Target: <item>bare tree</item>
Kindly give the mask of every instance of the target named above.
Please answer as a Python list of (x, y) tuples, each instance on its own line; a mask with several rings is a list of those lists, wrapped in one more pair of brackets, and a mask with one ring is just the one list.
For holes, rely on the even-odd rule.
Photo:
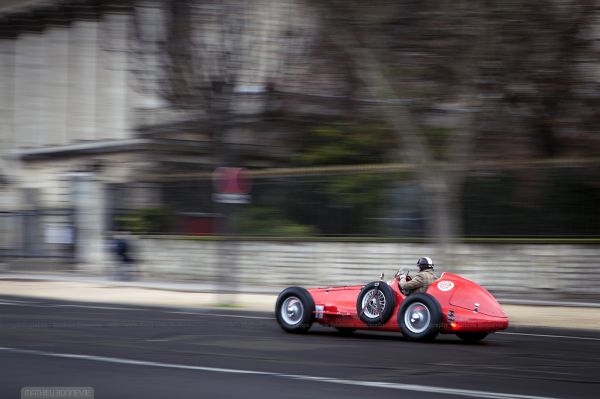
[[(401, 145), (400, 158), (416, 165), (416, 174), (424, 195), (427, 234), (436, 243), (442, 255), (450, 255), (454, 239), (462, 235), (462, 195), (465, 181), (474, 159), (481, 159), (477, 145), (492, 123), (502, 126), (503, 133), (500, 139), (510, 143), (518, 140), (518, 133), (508, 130), (505, 125), (515, 116), (507, 90), (532, 86), (535, 98), (530, 109), (537, 110), (533, 127), (526, 127), (541, 139), (532, 145), (545, 149), (544, 156), (553, 156), (551, 149), (554, 138), (555, 114), (568, 91), (573, 89), (573, 63), (581, 54), (582, 45), (580, 32), (590, 23), (590, 5), (576, 2), (523, 4), (511, 2), (397, 2), (381, 0), (367, 5), (361, 2), (329, 0), (310, 3), (320, 11), (324, 31), (338, 47), (346, 53), (364, 90), (375, 104), (374, 109), (395, 133)], [(454, 118), (453, 126), (432, 139), (426, 128), (426, 109), (431, 107), (448, 109)], [(443, 259), (449, 266), (459, 261), (452, 255)], [(535, 48), (528, 47), (528, 40), (537, 44)], [(512, 26), (512, 32), (506, 32), (507, 26)], [(509, 150), (500, 156), (511, 156)]]
[[(266, 106), (271, 84), (281, 79), (286, 69), (303, 45), (293, 33), (297, 27), (294, 2), (269, 0), (251, 2), (240, 0), (144, 0), (136, 3), (133, 48), (137, 55), (134, 67), (139, 90), (179, 112), (185, 112), (197, 127), (197, 132), (209, 132), (215, 166), (240, 166), (244, 163), (239, 154), (240, 135), (243, 125), (260, 119)], [(216, 209), (222, 215), (219, 232), (224, 239), (220, 241), (219, 271), (221, 287), (231, 283), (227, 290), (235, 291), (236, 265), (235, 244), (237, 232), (236, 221), (236, 205), (219, 203)]]
[[(476, 127), (475, 126), (480, 105), (477, 95), (478, 78), (475, 59), (480, 55), (471, 50), (483, 36), (481, 23), (467, 31), (460, 28), (453, 31), (445, 24), (446, 33), (438, 25), (430, 32), (442, 40), (449, 39), (442, 33), (454, 35), (452, 46), (456, 52), (453, 76), (437, 77), (436, 86), (455, 89), (450, 93), (438, 93), (433, 101), (452, 107), (459, 120), (458, 125), (445, 136), (443, 153), (430, 144), (413, 109), (416, 104), (409, 98), (411, 79), (423, 81), (415, 71), (409, 71), (402, 77), (394, 68), (399, 56), (398, 44), (393, 31), (386, 31), (385, 27), (395, 27), (399, 13), (405, 10), (387, 2), (380, 2), (375, 6), (363, 7), (360, 3), (331, 1), (327, 3), (323, 15), (324, 29), (335, 44), (346, 52), (367, 93), (375, 104), (374, 108), (395, 133), (401, 145), (400, 157), (416, 166), (416, 173), (424, 195), (424, 209), (430, 216), (427, 220), (427, 233), (437, 243), (441, 255), (447, 254), (452, 239), (460, 234), (460, 197)], [(481, 18), (479, 10), (468, 9), (464, 6), (458, 10), (435, 10), (436, 20), (456, 18), (457, 12), (463, 12), (473, 19)], [(421, 41), (418, 45), (431, 56), (439, 49), (434, 47), (424, 48), (428, 43)], [(414, 66), (414, 61), (403, 64)], [(323, 7), (322, 3), (316, 7)]]

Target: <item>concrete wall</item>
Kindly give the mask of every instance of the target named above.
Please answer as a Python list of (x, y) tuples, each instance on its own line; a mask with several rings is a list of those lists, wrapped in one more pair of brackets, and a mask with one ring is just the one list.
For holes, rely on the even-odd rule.
[[(316, 286), (361, 283), (377, 279), (381, 272), (386, 272), (386, 279), (391, 277), (398, 268), (416, 270), (416, 261), (421, 256), (435, 254), (435, 250), (426, 244), (378, 243), (290, 242), (247, 241), (237, 244), (237, 274), (242, 285), (279, 288), (290, 285)], [(504, 298), (514, 297), (521, 299), (585, 299), (600, 300), (600, 266), (598, 262), (600, 245), (556, 245), (469, 244), (456, 246), (453, 256), (460, 258), (462, 266), (450, 270), (446, 270), (444, 259), (434, 257), (437, 272), (451, 271), (473, 280)], [(138, 241), (136, 246), (141, 268), (145, 276), (175, 279), (194, 279), (204, 282), (218, 282), (218, 242), (144, 238)]]

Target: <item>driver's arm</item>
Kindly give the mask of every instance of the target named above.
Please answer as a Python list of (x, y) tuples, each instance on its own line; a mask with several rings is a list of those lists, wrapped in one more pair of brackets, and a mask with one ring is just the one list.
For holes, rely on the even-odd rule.
[(424, 283), (424, 279), (422, 275), (418, 274), (413, 277), (411, 281), (406, 281), (405, 277), (400, 278), (400, 288), (405, 290), (412, 291), (414, 290), (422, 287)]

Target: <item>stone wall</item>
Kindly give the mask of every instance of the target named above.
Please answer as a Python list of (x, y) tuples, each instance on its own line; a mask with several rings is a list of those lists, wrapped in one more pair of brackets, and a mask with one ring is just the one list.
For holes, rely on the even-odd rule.
[[(416, 260), (421, 256), (432, 255), (438, 272), (451, 271), (473, 280), (504, 298), (536, 299), (575, 299), (600, 300), (600, 266), (598, 262), (600, 245), (466, 244), (455, 247), (453, 252), (457, 266), (450, 270), (446, 266), (447, 260), (436, 256), (433, 248), (425, 244), (393, 243), (305, 242), (243, 241), (237, 244), (237, 273), (239, 284), (243, 287), (263, 287), (275, 290), (291, 285), (316, 286), (361, 283), (377, 279), (381, 272), (386, 272), (386, 278), (391, 278), (396, 270), (410, 268), (412, 274), (416, 271)], [(172, 279), (193, 279), (201, 282), (214, 283), (218, 281), (218, 242), (145, 238), (138, 241), (136, 246), (141, 268), (145, 276)]]

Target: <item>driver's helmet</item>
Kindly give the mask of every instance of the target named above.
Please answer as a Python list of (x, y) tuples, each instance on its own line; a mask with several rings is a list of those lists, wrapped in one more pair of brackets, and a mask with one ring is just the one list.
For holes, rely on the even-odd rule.
[(420, 271), (422, 271), (426, 269), (433, 269), (434, 265), (430, 257), (423, 257), (418, 260), (417, 265), (418, 266)]

